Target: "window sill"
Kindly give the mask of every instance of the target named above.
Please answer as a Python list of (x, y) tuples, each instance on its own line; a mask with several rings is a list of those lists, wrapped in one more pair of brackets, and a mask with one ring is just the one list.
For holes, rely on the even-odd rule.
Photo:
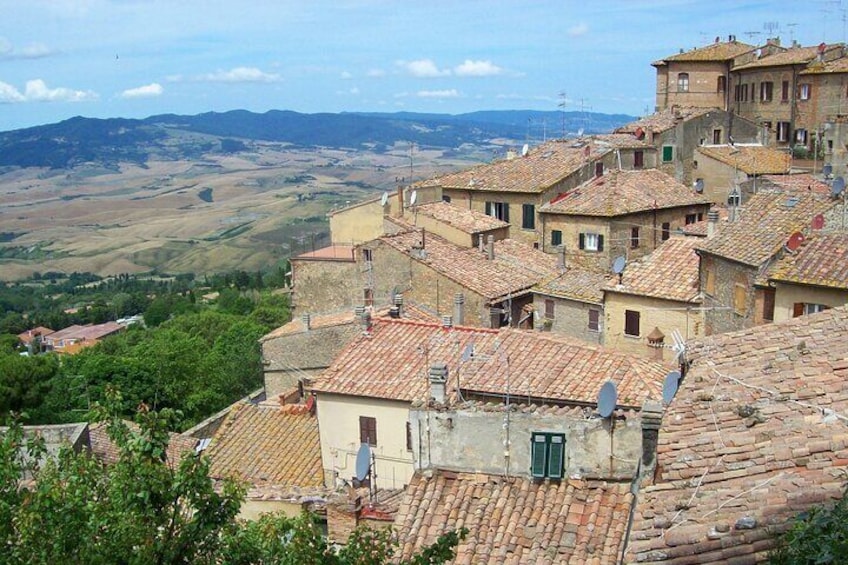
[(624, 334), (623, 334), (625, 339), (637, 340), (641, 339), (641, 336), (636, 335)]

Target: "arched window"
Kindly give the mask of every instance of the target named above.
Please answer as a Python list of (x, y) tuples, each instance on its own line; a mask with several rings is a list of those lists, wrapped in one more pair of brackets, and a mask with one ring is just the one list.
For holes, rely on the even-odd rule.
[(722, 93), (726, 92), (726, 76), (722, 75), (718, 77), (717, 82), (717, 92)]
[(678, 92), (689, 92), (689, 73), (678, 73)]

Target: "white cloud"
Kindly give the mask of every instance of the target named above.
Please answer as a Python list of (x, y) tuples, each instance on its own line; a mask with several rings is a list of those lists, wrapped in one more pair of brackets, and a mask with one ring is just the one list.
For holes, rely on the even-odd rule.
[(12, 53), (13, 49), (13, 45), (4, 37), (0, 37), (0, 56), (6, 56)]
[(7, 83), (0, 81), (0, 103), (6, 103), (21, 102), (25, 101), (24, 96), (13, 86)]
[(65, 102), (76, 102), (96, 100), (100, 97), (95, 92), (91, 91), (74, 90), (62, 87), (50, 89), (42, 79), (35, 79), (26, 82), (24, 97), (26, 101)]
[(421, 78), (432, 78), (436, 77), (447, 76), (451, 74), (450, 69), (439, 69), (435, 63), (429, 59), (420, 59), (422, 60), (408, 61), (402, 61), (397, 63), (402, 67), (410, 74), (413, 76)]
[(350, 72), (346, 71), (343, 71), (340, 76), (341, 78), (346, 80), (349, 79), (353, 78), (353, 76)]
[(373, 78), (377, 78), (385, 76), (385, 71), (381, 69), (371, 69), (367, 72), (367, 76)]
[(164, 90), (160, 84), (156, 83), (150, 83), (152, 84), (129, 89), (123, 91), (120, 96), (127, 99), (153, 97), (160, 96)]
[(471, 76), (476, 77), (491, 76), (500, 75), (504, 70), (488, 60), (482, 61), (474, 61), (467, 59), (462, 63), (454, 68), (454, 73), (458, 76)]
[(580, 22), (580, 23), (571, 27), (567, 30), (567, 34), (572, 37), (576, 37), (584, 35), (588, 32), (589, 28), (585, 22)]
[(427, 98), (456, 98), (460, 96), (459, 92), (455, 89), (447, 89), (443, 90), (426, 90), (418, 91), (417, 94), (418, 97)]
[(219, 70), (213, 73), (201, 75), (196, 79), (201, 81), (235, 83), (260, 82), (268, 83), (273, 82), (277, 82), (281, 80), (280, 75), (273, 73), (266, 73), (255, 67), (237, 67), (227, 71)]
[(352, 95), (354, 96), (359, 95), (360, 91), (358, 87), (353, 87), (347, 90), (340, 90), (336, 91), (337, 96), (338, 95)]
[(53, 51), (45, 45), (41, 43), (33, 43), (26, 45), (19, 50), (13, 53), (13, 55), (21, 58), (30, 59), (42, 58), (53, 54)]

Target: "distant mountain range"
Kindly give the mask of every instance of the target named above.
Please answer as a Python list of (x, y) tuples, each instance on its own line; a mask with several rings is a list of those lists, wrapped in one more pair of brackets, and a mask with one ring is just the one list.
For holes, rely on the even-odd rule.
[(199, 157), (208, 152), (235, 152), (245, 149), (247, 141), (285, 142), (300, 147), (372, 148), (391, 145), (399, 141), (413, 142), (422, 147), (454, 148), (464, 144), (489, 145), (494, 140), (529, 141), (533, 143), (552, 138), (573, 135), (580, 130), (589, 133), (604, 133), (637, 118), (627, 115), (584, 112), (498, 111), (482, 111), (457, 115), (413, 113), (328, 113), (308, 114), (274, 110), (259, 114), (243, 110), (221, 113), (210, 112), (192, 116), (165, 114), (142, 119), (101, 119), (76, 117), (58, 123), (4, 132), (0, 132), (0, 166), (67, 168), (90, 161), (109, 167), (125, 161), (143, 164), (149, 159), (174, 159)]

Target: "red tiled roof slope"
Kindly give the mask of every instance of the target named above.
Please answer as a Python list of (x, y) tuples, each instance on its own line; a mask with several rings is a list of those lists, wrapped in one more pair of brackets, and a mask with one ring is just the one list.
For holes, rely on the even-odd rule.
[(700, 62), (727, 61), (756, 48), (755, 46), (746, 44), (734, 40), (726, 42), (717, 42), (703, 47), (697, 48), (681, 53), (666, 57), (651, 64), (655, 66), (664, 64), (669, 61), (682, 62)]
[(457, 546), (454, 564), (490, 563), (511, 564), (554, 564), (559, 563), (616, 564), (621, 554), (632, 497), (628, 483), (621, 483), (567, 480), (550, 482), (535, 482), (525, 479), (478, 474), (437, 472), (429, 479), (416, 472), (409, 486), (395, 523), (400, 543), (398, 552), (401, 559), (408, 559), (423, 547), (436, 541), (440, 534), (461, 527), (469, 528), (468, 537)]
[(790, 172), (791, 158), (789, 153), (765, 146), (745, 145), (707, 145), (698, 147), (695, 153), (700, 153), (737, 169), (749, 175), (786, 174)]
[(473, 210), (456, 206), (446, 202), (438, 201), (417, 206), (413, 209), (415, 213), (430, 217), (436, 220), (452, 226), (468, 234), (475, 234), (500, 228), (509, 227), (508, 223), (483, 213)]
[(674, 236), (662, 244), (652, 253), (641, 260), (627, 264), (619, 286), (616, 279), (604, 288), (608, 291), (686, 302), (699, 302), (699, 258), (694, 248), (702, 242), (697, 238), (681, 236)]
[(710, 108), (679, 106), (670, 107), (620, 127), (615, 130), (618, 133), (634, 133), (640, 128), (644, 131), (650, 131), (654, 133), (661, 133), (670, 129), (679, 123), (688, 120), (696, 118), (714, 111), (721, 111), (717, 108)]
[(843, 289), (848, 289), (848, 234), (842, 233), (829, 234), (817, 233), (806, 240), (795, 254), (788, 254), (770, 269), (767, 277), (772, 280)]
[(654, 484), (640, 489), (626, 562), (661, 563), (667, 565), (762, 562), (776, 542), (774, 535), (786, 529), (793, 516), (813, 506), (842, 496), (848, 462), (848, 309), (842, 308), (692, 342), (688, 354), (692, 365), (664, 416), (657, 449), (657, 468)]

